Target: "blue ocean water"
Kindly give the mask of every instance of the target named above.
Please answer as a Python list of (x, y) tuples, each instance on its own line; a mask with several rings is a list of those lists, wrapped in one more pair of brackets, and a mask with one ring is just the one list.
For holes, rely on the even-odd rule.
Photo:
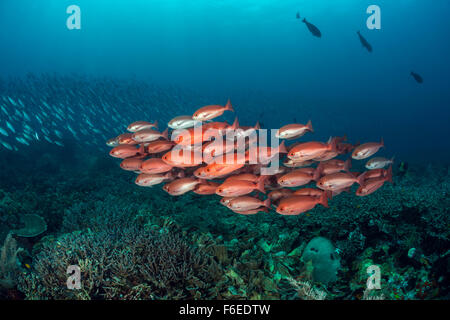
[[(342, 300), (363, 298), (365, 267), (371, 263), (383, 265), (383, 293), (390, 299), (448, 299), (450, 292), (447, 267), (449, 259), (448, 207), (450, 148), (450, 19), (450, 2), (446, 0), (339, 0), (333, 1), (275, 0), (0, 0), (0, 222), (0, 247), (7, 247), (8, 234), (14, 234), (19, 247), (25, 249), (8, 275), (0, 273), (0, 299), (71, 298), (116, 299), (111, 282), (83, 297), (41, 285), (41, 293), (31, 288), (56, 264), (59, 247), (68, 246), (64, 252), (77, 252), (77, 244), (128, 248), (150, 238), (136, 228), (182, 237), (202, 254), (214, 256), (218, 279), (195, 275), (197, 280), (218, 288), (217, 292), (186, 289), (198, 284), (177, 284), (153, 297), (144, 291), (120, 293), (120, 299), (167, 298), (298, 299), (290, 284), (307, 276), (299, 253), (316, 236), (326, 237), (336, 246), (334, 254), (341, 255), (342, 271), (328, 295)], [(240, 125), (277, 129), (289, 123), (313, 123), (314, 133), (305, 134), (305, 140), (327, 141), (331, 137), (347, 136), (349, 144), (384, 141), (384, 146), (376, 155), (394, 159), (394, 180), (367, 197), (357, 197), (353, 191), (328, 200), (330, 209), (322, 208), (323, 202), (308, 214), (292, 217), (277, 215), (274, 210), (250, 216), (238, 214), (220, 206), (218, 196), (202, 197), (192, 193), (172, 198), (158, 187), (142, 188), (135, 185), (135, 173), (121, 171), (105, 142), (127, 131), (127, 125), (137, 120), (158, 121), (161, 132), (174, 116), (191, 115), (203, 105), (225, 105), (229, 98), (234, 109), (217, 118), (231, 124), (237, 115)], [(367, 8), (374, 4), (380, 8), (380, 29), (369, 29)], [(72, 13), (65, 12), (73, 4), (80, 9), (81, 29), (69, 29), (67, 23)], [(38, 233), (29, 235), (27, 218), (42, 228)], [(303, 19), (320, 29), (321, 37), (314, 36)], [(374, 50), (369, 51), (361, 44), (358, 31)], [(174, 169), (177, 179), (182, 173), (192, 177), (192, 171)], [(359, 173), (364, 170), (364, 161), (351, 168)], [(89, 260), (96, 261), (96, 250), (87, 251)], [(129, 272), (133, 279), (146, 276), (134, 270)], [(178, 247), (179, 238), (162, 241)], [(109, 266), (122, 260), (111, 254)], [(148, 255), (162, 255), (168, 251), (148, 251)], [(77, 259), (69, 254), (64, 263)], [(412, 72), (424, 80), (418, 82)]]
[[(238, 100), (249, 93), (262, 100), (270, 99), (270, 103), (262, 103), (258, 109), (266, 126), (276, 128), (295, 117), (299, 121), (313, 120), (319, 136), (322, 132), (325, 140), (329, 134), (346, 134), (361, 140), (384, 138), (390, 154), (409, 161), (431, 161), (448, 162), (450, 145), (446, 138), (449, 134), (449, 77), (450, 71), (448, 34), (450, 23), (446, 17), (450, 4), (446, 1), (377, 1), (381, 11), (381, 30), (369, 30), (366, 25), (368, 6), (375, 3), (360, 0), (324, 1), (179, 1), (175, 0), (153, 1), (70, 1), (48, 0), (44, 2), (3, 0), (0, 5), (0, 39), (2, 46), (0, 65), (2, 77), (19, 76), (32, 72), (80, 73), (98, 76), (133, 77), (159, 84), (174, 84), (195, 89), (203, 93), (212, 92), (223, 100), (213, 102), (220, 104), (228, 97), (234, 101), (240, 116), (251, 122), (255, 111)], [(82, 15), (81, 30), (68, 30), (66, 26), (66, 8), (73, 3), (80, 6)], [(297, 12), (319, 27), (323, 35), (320, 39), (312, 36), (302, 22), (295, 17)], [(359, 29), (374, 48), (371, 54), (361, 46), (356, 33)], [(425, 81), (419, 86), (410, 75), (412, 69), (422, 75)], [(276, 108), (277, 115), (270, 114), (271, 107)], [(194, 111), (191, 106), (186, 112)]]

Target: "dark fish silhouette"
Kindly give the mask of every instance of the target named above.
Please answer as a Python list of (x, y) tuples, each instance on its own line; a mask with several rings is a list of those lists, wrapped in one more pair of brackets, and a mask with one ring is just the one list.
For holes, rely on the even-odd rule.
[(357, 33), (359, 37), (360, 41), (363, 46), (364, 47), (370, 52), (372, 52), (372, 47), (368, 42), (360, 33), (360, 31), (357, 31)]
[(417, 83), (423, 83), (423, 78), (418, 74), (412, 71), (410, 72), (412, 73), (410, 73), (412, 77), (416, 80)]
[(302, 21), (304, 22), (311, 33), (315, 36), (320, 38), (321, 37), (321, 33), (319, 29), (314, 25), (305, 20), (307, 19), (305, 17)]

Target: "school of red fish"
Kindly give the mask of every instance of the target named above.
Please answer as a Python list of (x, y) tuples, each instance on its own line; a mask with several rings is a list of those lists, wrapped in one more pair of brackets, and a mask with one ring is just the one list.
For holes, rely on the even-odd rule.
[[(237, 117), (233, 124), (211, 121), (227, 111), (235, 112), (229, 100), (225, 105), (208, 105), (197, 110), (193, 115), (179, 116), (171, 120), (163, 132), (158, 131), (158, 122), (137, 121), (127, 127), (128, 132), (107, 141), (107, 145), (111, 147), (110, 156), (122, 159), (121, 168), (138, 174), (135, 183), (140, 186), (149, 187), (164, 183), (163, 189), (171, 195), (178, 196), (191, 191), (200, 195), (218, 195), (222, 197), (220, 203), (238, 214), (255, 214), (259, 212), (268, 212), (272, 207), (276, 208), (276, 212), (283, 215), (297, 215), (308, 211), (319, 204), (328, 208), (328, 200), (344, 191), (348, 193), (355, 182), (359, 186), (356, 192), (356, 196), (366, 196), (380, 188), (387, 181), (392, 183), (392, 166), (393, 160), (375, 156), (366, 162), (364, 172), (351, 172), (352, 159), (361, 160), (369, 158), (385, 145), (383, 141), (352, 145), (345, 142), (347, 137), (332, 137), (326, 142), (312, 141), (295, 143), (286, 147), (284, 140), (293, 140), (314, 132), (310, 121), (305, 124), (289, 124), (277, 129), (275, 135), (278, 145), (267, 146), (261, 134), (264, 130), (257, 124), (253, 127), (240, 126)], [(346, 154), (352, 154), (344, 161), (335, 158)], [(311, 183), (315, 183), (315, 187), (304, 187)]]

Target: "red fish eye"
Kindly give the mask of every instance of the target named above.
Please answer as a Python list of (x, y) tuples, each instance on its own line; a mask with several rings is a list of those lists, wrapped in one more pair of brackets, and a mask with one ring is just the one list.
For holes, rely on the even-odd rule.
[(218, 189), (218, 192), (221, 193), (222, 193), (223, 190), (222, 189)]

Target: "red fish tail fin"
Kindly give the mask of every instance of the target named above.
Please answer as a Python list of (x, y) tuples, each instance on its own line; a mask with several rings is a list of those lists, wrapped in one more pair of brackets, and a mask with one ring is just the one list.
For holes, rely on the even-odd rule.
[(230, 101), (230, 99), (228, 99), (226, 104), (225, 106), (225, 110), (228, 110), (234, 112), (233, 106), (232, 105)]
[(168, 140), (168, 128), (167, 128), (162, 132), (161, 137), (162, 137), (167, 140)]
[(259, 121), (257, 121), (254, 127), (255, 130), (259, 130), (261, 127)]
[(312, 125), (312, 124), (311, 120), (309, 120), (306, 125), (308, 129), (310, 132), (314, 132)]
[(263, 202), (263, 206), (269, 208), (270, 208), (271, 203), (270, 198), (268, 198)]
[(264, 194), (266, 193), (265, 190), (265, 181), (267, 176), (260, 176), (257, 183), (256, 188), (258, 190)]
[(330, 137), (330, 138), (328, 143), (329, 151), (334, 152), (336, 152), (337, 148), (336, 141), (338, 139)]
[(144, 144), (140, 144), (138, 152), (140, 155), (144, 155), (146, 153), (145, 150), (145, 146)]
[(343, 170), (348, 172), (351, 168), (351, 158), (348, 158), (344, 163), (344, 165)]
[(391, 184), (392, 182), (392, 163), (387, 170), (386, 177), (386, 181), (390, 182)]
[(356, 182), (360, 185), (362, 185), (364, 183), (365, 175), (365, 173), (368, 171), (364, 172), (356, 177)]
[(238, 119), (236, 116), (235, 119), (233, 123), (229, 128), (231, 130), (235, 130), (239, 128), (239, 124)]
[(279, 146), (278, 149), (278, 153), (286, 153), (288, 152), (285, 145), (285, 141), (283, 140)]
[(323, 171), (323, 165), (324, 164), (320, 163), (319, 164), (315, 170), (314, 171), (312, 179), (315, 181), (318, 181), (320, 178)]
[(154, 124), (152, 125), (156, 128), (158, 128), (158, 120), (155, 120)]
[(328, 190), (324, 191), (324, 192), (326, 195), (328, 199), (330, 199), (334, 196), (333, 195), (332, 191)]
[(330, 207), (328, 205), (328, 196), (326, 192), (323, 192), (320, 198), (319, 203), (326, 208)]

